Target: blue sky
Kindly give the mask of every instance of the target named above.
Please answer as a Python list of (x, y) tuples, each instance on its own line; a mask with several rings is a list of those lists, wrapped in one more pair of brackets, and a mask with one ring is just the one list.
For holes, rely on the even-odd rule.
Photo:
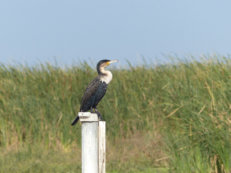
[(9, 64), (16, 63), (24, 64), (25, 62), (29, 64), (48, 62), (54, 63), (55, 60), (59, 65), (70, 65), (79, 61), (87, 61), (90, 57), (90, 62), (94, 64), (97, 60), (108, 58), (119, 59), (122, 63), (126, 60), (140, 63), (143, 57), (154, 62), (164, 60), (165, 56), (176, 54), (180, 57), (184, 57), (190, 55), (199, 56), (203, 54), (217, 54), (226, 55), (230, 53), (231, 37), (231, 1), (227, 0), (220, 1), (216, 0), (150, 0), (98, 0), (100, 1), (86, 0), (82, 1), (76, 0), (10, 0), (5, 1), (0, 0), (0, 62)]

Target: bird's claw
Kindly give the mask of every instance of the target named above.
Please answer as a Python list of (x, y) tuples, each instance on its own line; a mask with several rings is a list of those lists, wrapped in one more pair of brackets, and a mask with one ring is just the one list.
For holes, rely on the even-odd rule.
[(93, 110), (93, 109), (92, 107), (90, 112), (93, 113), (94, 113)]
[(96, 108), (95, 111), (96, 115), (97, 114), (100, 121), (104, 120), (103, 119), (102, 116), (98, 110)]

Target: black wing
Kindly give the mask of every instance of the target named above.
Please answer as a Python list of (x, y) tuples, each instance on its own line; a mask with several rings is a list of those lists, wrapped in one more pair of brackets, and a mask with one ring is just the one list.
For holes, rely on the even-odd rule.
[(95, 97), (95, 102), (94, 100), (93, 108), (96, 108), (97, 105), (104, 96), (106, 92), (107, 88), (107, 84), (104, 82), (100, 81), (100, 83), (97, 90)]
[(82, 98), (80, 109), (80, 111), (86, 111), (91, 110), (89, 109), (93, 106), (95, 98), (95, 94), (97, 91), (99, 87), (101, 81), (100, 81), (99, 77), (96, 77), (88, 86), (86, 89)]

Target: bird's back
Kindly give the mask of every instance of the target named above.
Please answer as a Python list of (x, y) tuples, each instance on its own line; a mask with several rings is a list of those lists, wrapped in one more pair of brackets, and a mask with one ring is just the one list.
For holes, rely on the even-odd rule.
[(105, 94), (106, 93), (107, 85), (108, 84), (103, 84), (105, 83), (101, 81), (99, 77), (96, 77), (88, 86), (86, 89), (82, 98), (81, 104), (80, 111), (84, 112), (90, 110), (90, 109), (96, 107), (99, 102)]

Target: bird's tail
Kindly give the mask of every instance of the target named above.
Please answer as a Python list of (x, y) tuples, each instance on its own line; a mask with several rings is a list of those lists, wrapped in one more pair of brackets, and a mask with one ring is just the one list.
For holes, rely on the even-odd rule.
[(77, 116), (74, 121), (73, 121), (71, 125), (73, 126), (74, 125), (78, 122), (79, 118), (79, 116)]

